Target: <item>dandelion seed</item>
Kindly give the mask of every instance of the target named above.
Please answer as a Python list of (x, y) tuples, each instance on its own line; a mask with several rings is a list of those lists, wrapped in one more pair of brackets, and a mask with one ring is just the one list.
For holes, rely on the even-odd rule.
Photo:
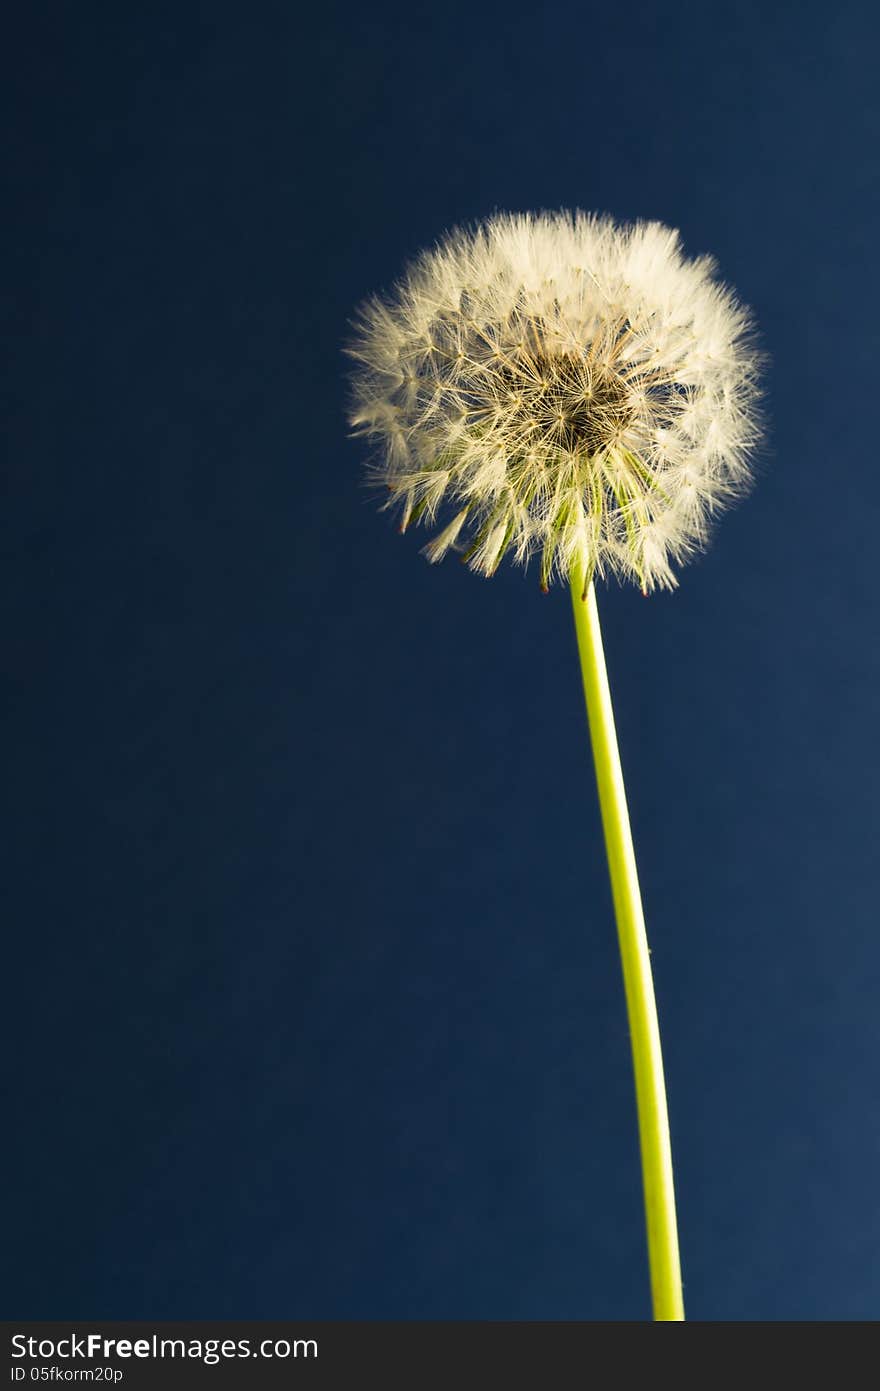
[(362, 307), (350, 351), (356, 361), (351, 424), (376, 445), (372, 476), (390, 489), (389, 503), (403, 509), (404, 528), (415, 521), (441, 529), (423, 551), (432, 562), (459, 546), (472, 569), (491, 576), (504, 554), (523, 564), (538, 554), (542, 587), (578, 572), (632, 579), (645, 591), (677, 584), (673, 568), (705, 545), (710, 518), (750, 484), (750, 454), (757, 442), (758, 356), (753, 346), (750, 314), (715, 277), (711, 259), (686, 259), (677, 233), (657, 223), (615, 224), (609, 217), (564, 213), (498, 216), (471, 230), (456, 230), (411, 265), (389, 299), (373, 298)]

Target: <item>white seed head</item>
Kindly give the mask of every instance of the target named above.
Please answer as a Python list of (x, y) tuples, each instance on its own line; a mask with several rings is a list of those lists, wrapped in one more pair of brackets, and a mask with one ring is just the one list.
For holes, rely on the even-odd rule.
[(616, 224), (608, 217), (563, 213), (497, 216), (474, 229), (456, 229), (409, 267), (390, 298), (372, 298), (360, 309), (350, 353), (356, 360), (351, 425), (378, 445), (371, 473), (401, 512), (401, 530), (415, 520), (438, 528), (424, 552), (432, 562), (457, 548), (473, 569), (491, 576), (506, 553), (522, 563), (539, 554), (542, 586), (571, 574), (612, 574), (635, 580), (643, 590), (676, 585), (672, 567), (705, 545), (710, 518), (750, 482), (749, 457), (758, 440), (758, 365), (749, 313), (715, 277), (711, 259), (685, 259), (678, 233), (657, 223)]

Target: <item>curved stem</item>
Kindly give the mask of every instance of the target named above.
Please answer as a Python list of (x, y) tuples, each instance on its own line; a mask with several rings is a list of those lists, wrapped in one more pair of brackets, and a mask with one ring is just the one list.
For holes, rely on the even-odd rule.
[(673, 1321), (684, 1320), (670, 1140), (661, 1047), (648, 946), (594, 588), (581, 573), (572, 573), (571, 587), (578, 644), (622, 964), (634, 1068), (654, 1320)]

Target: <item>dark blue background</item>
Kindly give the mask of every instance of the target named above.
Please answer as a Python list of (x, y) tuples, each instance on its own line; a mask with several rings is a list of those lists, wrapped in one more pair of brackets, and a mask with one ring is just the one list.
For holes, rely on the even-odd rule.
[(71, 4), (21, 6), (6, 48), (12, 175), (5, 257), (11, 464), (5, 505), (3, 662), (14, 702), (7, 730), (6, 1010), (13, 1079), (5, 1144), (7, 1315), (38, 1317), (644, 1318), (649, 1313), (628, 1041), (567, 594), (509, 568), (488, 584), (452, 562), (431, 569), (362, 488), (363, 447), (346, 438), (343, 341), (353, 305), (449, 225), (498, 210), (580, 207), (677, 225), (690, 253), (712, 252), (757, 316), (767, 352), (771, 438), (758, 485), (672, 596), (600, 595), (652, 944), (666, 1053), (688, 1311), (696, 1319), (880, 1317), (877, 755), (879, 479), (872, 425), (877, 387), (878, 116), (876, 11), (866, 3), (493, 6), (458, 2), (432, 6)]

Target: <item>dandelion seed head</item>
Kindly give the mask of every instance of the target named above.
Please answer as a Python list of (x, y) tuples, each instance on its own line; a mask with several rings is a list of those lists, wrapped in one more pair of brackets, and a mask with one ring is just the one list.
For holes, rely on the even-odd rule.
[(711, 258), (686, 259), (677, 232), (656, 223), (616, 224), (608, 217), (563, 213), (497, 216), (474, 228), (455, 230), (411, 264), (389, 298), (374, 297), (361, 307), (349, 352), (354, 356), (352, 426), (376, 447), (370, 474), (386, 493), (385, 506), (399, 509), (402, 529), (415, 522), (436, 528), (424, 551), (433, 563), (455, 548), (472, 569), (491, 576), (506, 554), (521, 564), (538, 555), (542, 587), (574, 571), (633, 579), (643, 591), (676, 585), (674, 567), (705, 545), (713, 515), (744, 491), (751, 479), (750, 459), (758, 440), (758, 358), (749, 313), (717, 278)]

